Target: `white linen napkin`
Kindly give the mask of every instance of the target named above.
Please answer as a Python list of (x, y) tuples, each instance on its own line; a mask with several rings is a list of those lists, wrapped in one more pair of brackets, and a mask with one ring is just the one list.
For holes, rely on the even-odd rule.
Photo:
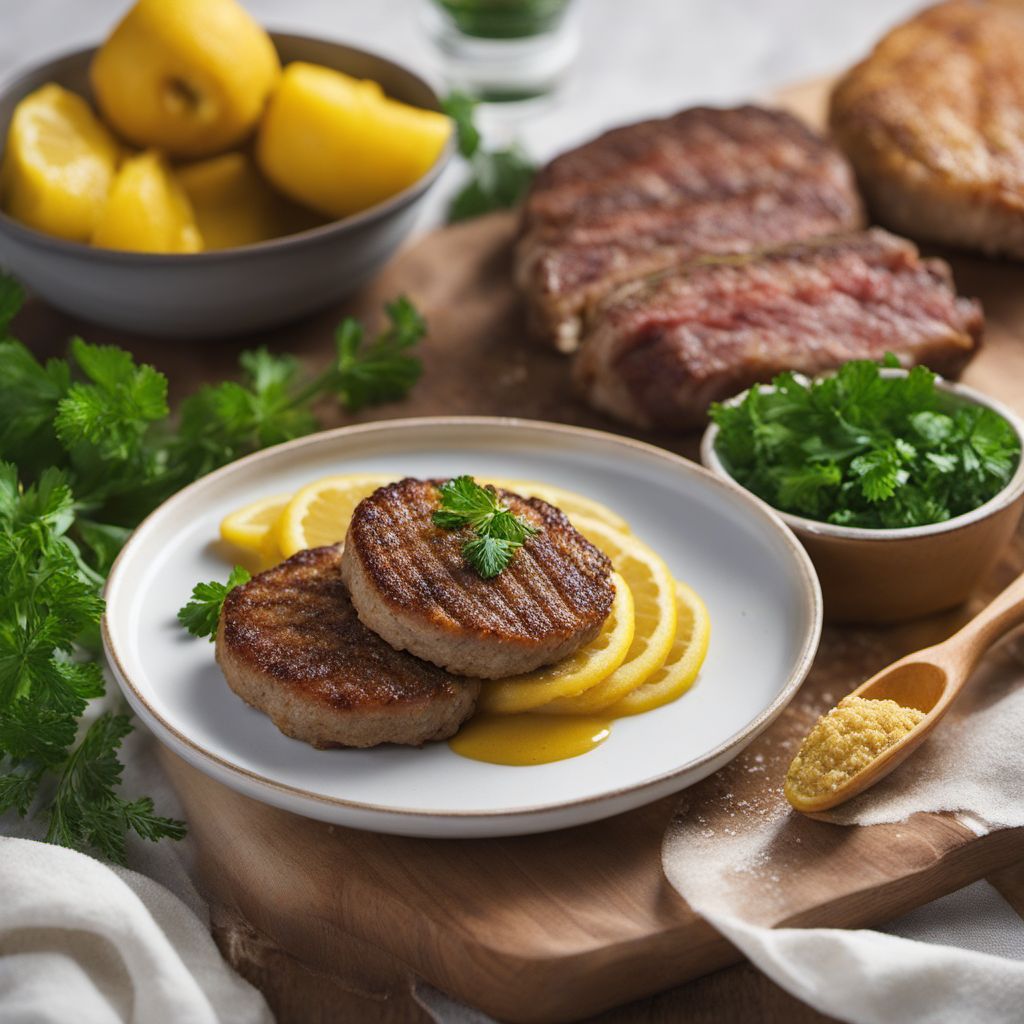
[[(884, 1022), (952, 1024), (974, 1019), (991, 1024), (1020, 1024), (1024, 1010), (1024, 962), (971, 950), (916, 941), (868, 930), (771, 928), (784, 914), (785, 886), (800, 886), (800, 879), (787, 873), (776, 841), (796, 815), (781, 796), (781, 777), (792, 749), (743, 754), (732, 770), (766, 773), (765, 801), (734, 816), (726, 830), (711, 830), (699, 814), (680, 812), (666, 836), (663, 859), (666, 875), (682, 896), (782, 988), (820, 1011), (852, 1024), (880, 1024)], [(829, 816), (838, 825), (852, 826), (904, 821), (914, 812), (955, 812), (960, 821), (977, 832), (1024, 825), (1024, 682), (1019, 664), (1006, 648), (991, 656), (923, 747), (885, 781)]]
[[(7, 1024), (68, 1024), (273, 1024), (273, 1017), (261, 994), (230, 969), (211, 939), (207, 925), (174, 894), (148, 877), (119, 867), (107, 866), (83, 854), (31, 840), (0, 836), (0, 1020)], [(412, 995), (432, 1019), (443, 1024), (498, 1024), (487, 1016), (420, 982)]]
[(84, 1024), (271, 1024), (273, 1019), (260, 993), (237, 975), (224, 962), (205, 925), (178, 898), (152, 880), (127, 869), (107, 866), (81, 853), (28, 840), (0, 837), (0, 1018), (11, 1021), (56, 1022), (80, 1021)]
[(8, 1021), (104, 1024), (272, 1024), (273, 1019), (261, 995), (226, 965), (202, 921), (180, 900), (153, 880), (126, 869), (108, 867), (83, 854), (30, 840), (0, 836), (0, 1017)]

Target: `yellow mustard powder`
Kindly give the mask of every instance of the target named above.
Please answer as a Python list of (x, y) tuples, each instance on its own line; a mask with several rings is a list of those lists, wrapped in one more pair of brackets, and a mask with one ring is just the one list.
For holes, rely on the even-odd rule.
[(819, 720), (806, 738), (788, 770), (785, 785), (786, 797), (794, 804), (824, 795), (840, 787), (901, 738), (926, 716), (918, 709), (903, 706), (894, 701), (847, 697)]

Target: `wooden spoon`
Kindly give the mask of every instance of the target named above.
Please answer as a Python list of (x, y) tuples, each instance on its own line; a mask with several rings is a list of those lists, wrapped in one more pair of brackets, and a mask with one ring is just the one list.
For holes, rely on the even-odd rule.
[(801, 796), (798, 809), (808, 814), (823, 811), (843, 803), (874, 785), (891, 772), (915, 750), (938, 724), (986, 651), (1014, 627), (1024, 623), (1024, 578), (1023, 574), (957, 632), (944, 641), (901, 658), (869, 679), (848, 695), (877, 700), (889, 699), (924, 712), (926, 717), (894, 744), (836, 789), (813, 798)]

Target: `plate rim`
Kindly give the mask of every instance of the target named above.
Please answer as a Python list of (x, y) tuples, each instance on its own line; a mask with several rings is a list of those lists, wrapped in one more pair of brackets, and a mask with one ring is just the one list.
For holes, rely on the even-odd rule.
[[(779, 714), (792, 699), (809, 672), (819, 645), (823, 619), (822, 591), (810, 557), (791, 529), (770, 506), (731, 480), (722, 479), (697, 462), (648, 442), (594, 428), (517, 417), (461, 415), (396, 418), (345, 425), (320, 431), (254, 452), (213, 470), (168, 497), (138, 524), (112, 565), (103, 590), (105, 606), (100, 624), (104, 655), (128, 702), (145, 709), (147, 716), (199, 760), (210, 762), (229, 774), (294, 797), (352, 811), (424, 820), (434, 818), (473, 820), (527, 818), (605, 802), (658, 787), (676, 777), (707, 766), (736, 745), (751, 741)], [(704, 479), (713, 489), (728, 492), (772, 526), (794, 556), (805, 601), (810, 607), (810, 623), (793, 670), (775, 698), (751, 722), (699, 757), (648, 779), (585, 797), (526, 807), (462, 810), (394, 807), (322, 794), (285, 783), (232, 762), (196, 743), (153, 708), (131, 679), (118, 652), (110, 624), (110, 595), (118, 590), (132, 546), (158, 515), (162, 516), (217, 479), (281, 453), (331, 443), (335, 438), (369, 433), (414, 430), (420, 434), (429, 429), (471, 426), (502, 427), (581, 438), (651, 455)]]

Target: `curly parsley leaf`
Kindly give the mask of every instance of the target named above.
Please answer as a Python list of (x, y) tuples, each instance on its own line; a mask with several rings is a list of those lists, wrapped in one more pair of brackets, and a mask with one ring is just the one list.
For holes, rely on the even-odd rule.
[(212, 642), (215, 637), (224, 600), (231, 591), (251, 579), (250, 573), (242, 567), (236, 565), (232, 570), (226, 583), (215, 581), (197, 583), (192, 591), (191, 598), (178, 612), (178, 618), (183, 627), (196, 637), (208, 637)]
[(316, 394), (300, 398), (299, 364), (293, 357), (273, 355), (264, 347), (241, 355), (242, 379), (204, 386), (181, 403), (179, 432), (170, 442), (171, 462), (181, 467), (184, 483), (244, 454), (309, 433), (318, 425), (309, 407)]
[(335, 334), (336, 360), (333, 375), (324, 381), (324, 387), (335, 392), (346, 408), (355, 412), (367, 405), (403, 398), (421, 376), (422, 368), (420, 359), (409, 352), (426, 334), (426, 324), (412, 303), (404, 296), (385, 306), (390, 324), (373, 342), (365, 343), (362, 325), (350, 317), (340, 324)]
[(132, 830), (145, 839), (153, 841), (162, 838), (181, 839), (185, 834), (185, 827), (181, 822), (155, 815), (152, 800), (146, 796), (129, 802), (118, 795), (123, 767), (117, 756), (122, 740), (133, 728), (127, 715), (104, 714), (90, 725), (81, 743), (68, 759), (60, 775), (49, 818), (47, 841), (74, 848), (93, 847), (115, 862), (125, 863), (125, 832)]
[(420, 377), (421, 363), (411, 351), (426, 333), (425, 322), (409, 299), (401, 297), (385, 307), (390, 325), (372, 341), (366, 344), (361, 324), (349, 317), (336, 330), (336, 356), (332, 367), (313, 379), (302, 379), (298, 361), (288, 355), (274, 355), (263, 347), (241, 355), (242, 380), (205, 386), (182, 403), (180, 429), (171, 446), (171, 462), (185, 470), (182, 483), (249, 452), (308, 434), (318, 427), (311, 407), (322, 398), (332, 396), (351, 412), (368, 405), (404, 397)]
[(515, 544), (511, 541), (488, 534), (484, 534), (465, 541), (462, 552), (467, 561), (484, 580), (496, 577), (507, 567), (520, 544)]
[(539, 533), (540, 529), (514, 513), (501, 501), (493, 488), (480, 486), (471, 476), (464, 475), (445, 482), (438, 489), (441, 504), (432, 517), (433, 524), (445, 530), (468, 528), (474, 534), (463, 543), (462, 553), (472, 568), (484, 579), (496, 577), (507, 567), (517, 550), (531, 537)]
[(137, 454), (152, 423), (163, 419), (168, 415), (166, 378), (149, 365), (136, 365), (129, 352), (110, 346), (92, 346), (77, 338), (71, 340), (71, 356), (87, 380), (72, 384), (58, 403), (54, 424), (58, 439), (69, 450), (81, 445), (89, 445), (99, 461), (127, 461)]
[(467, 94), (459, 91), (454, 91), (442, 100), (442, 110), (454, 121), (456, 132), (457, 144), (460, 155), (467, 159), (473, 157), (479, 150), (481, 143), (481, 136), (474, 120), (476, 101)]
[(0, 333), (7, 334), (14, 317), (20, 310), (24, 302), (25, 294), (23, 287), (16, 279), (8, 275), (0, 275)]
[(902, 376), (884, 376), (874, 362), (856, 361), (845, 364), (832, 376), (808, 382), (788, 373), (776, 377), (772, 389), (753, 388), (739, 404), (712, 406), (711, 417), (719, 427), (717, 451), (737, 480), (774, 506), (790, 513), (843, 525), (890, 529), (939, 522), (969, 511), (991, 499), (1008, 483), (1020, 459), (1020, 442), (1009, 422), (989, 408), (957, 401), (935, 387), (935, 374), (920, 365)]
[[(62, 360), (51, 360), (41, 365), (21, 342), (10, 338), (0, 341), (0, 406), (5, 411), (0, 420), (0, 457), (12, 458), (15, 454), (21, 469), (34, 475), (63, 456), (63, 451), (56, 437), (54, 423), (58, 405), (71, 386), (71, 376), (69, 364)], [(0, 276), (0, 286), (11, 279)]]
[(455, 122), (459, 152), (469, 164), (470, 178), (452, 200), (448, 212), (449, 222), (465, 220), (496, 210), (514, 207), (524, 198), (536, 172), (536, 167), (519, 145), (515, 144), (500, 149), (490, 150), (483, 146), (481, 135), (474, 121), (475, 101), (464, 93), (453, 92), (442, 103), (443, 109)]

